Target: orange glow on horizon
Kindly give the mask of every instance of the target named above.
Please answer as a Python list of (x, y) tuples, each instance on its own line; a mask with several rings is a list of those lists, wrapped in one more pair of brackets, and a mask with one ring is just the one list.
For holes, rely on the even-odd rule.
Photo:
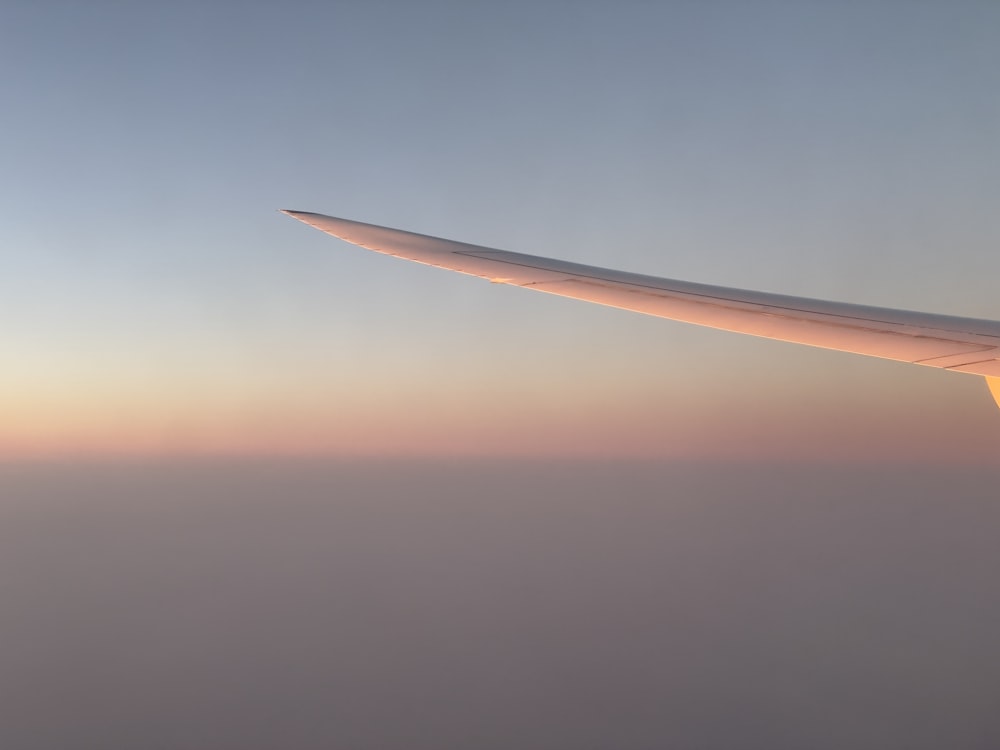
[(97, 460), (136, 457), (398, 457), (402, 458), (491, 457), (696, 460), (703, 459), (878, 462), (915, 460), (965, 464), (998, 463), (996, 434), (965, 433), (958, 441), (949, 430), (934, 429), (926, 414), (893, 411), (879, 420), (862, 420), (857, 413), (836, 413), (822, 405), (778, 414), (765, 404), (713, 409), (704, 403), (647, 407), (603, 401), (576, 410), (556, 405), (514, 408), (502, 403), (445, 402), (372, 404), (365, 398), (353, 403), (328, 404), (310, 409), (303, 404), (190, 404), (182, 412), (172, 403), (118, 405), (115, 409), (97, 399), (94, 403), (5, 410), (8, 417), (0, 427), (0, 461), (81, 458)]
[(1000, 462), (1000, 419), (983, 386), (945, 392), (951, 401), (926, 401), (921, 378), (887, 381), (868, 378), (868, 370), (846, 371), (857, 380), (838, 380), (832, 393), (830, 376), (805, 371), (746, 382), (723, 376), (699, 384), (667, 378), (673, 373), (633, 367), (619, 358), (603, 369), (580, 367), (580, 378), (565, 378), (565, 371), (538, 366), (528, 372), (492, 373), (441, 367), (431, 373), (365, 365), (365, 379), (328, 368), (290, 372), (260, 368), (243, 372), (190, 368), (175, 372), (140, 373), (96, 367), (90, 372), (39, 368), (53, 376), (47, 381), (7, 372), (0, 375), (0, 461), (82, 458), (100, 460), (127, 457), (189, 456), (252, 457), (492, 457), (695, 460), (704, 459), (873, 462), (904, 461), (991, 465)]

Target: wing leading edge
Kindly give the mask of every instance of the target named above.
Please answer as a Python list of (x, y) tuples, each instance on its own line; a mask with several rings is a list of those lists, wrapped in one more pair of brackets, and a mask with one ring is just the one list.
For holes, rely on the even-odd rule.
[(308, 212), (284, 210), (286, 214), (331, 235), (373, 251), (506, 284), (729, 331), (983, 376), (1000, 407), (1000, 322), (841, 303), (674, 280), (607, 269), (531, 255), (499, 250)]

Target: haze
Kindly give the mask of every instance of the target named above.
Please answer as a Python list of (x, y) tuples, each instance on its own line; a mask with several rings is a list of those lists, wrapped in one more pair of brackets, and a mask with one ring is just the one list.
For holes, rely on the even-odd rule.
[(767, 465), (702, 464), (588, 465), (467, 461), (456, 463), (295, 463), (67, 468), (54, 473), (9, 468), (1, 474), (9, 495), (0, 509), (0, 588), (4, 593), (3, 738), (10, 747), (399, 748), (759, 747), (775, 748), (994, 747), (1000, 739), (995, 703), (1000, 677), (995, 656), (1000, 607), (994, 574), (1000, 562), (995, 472)]

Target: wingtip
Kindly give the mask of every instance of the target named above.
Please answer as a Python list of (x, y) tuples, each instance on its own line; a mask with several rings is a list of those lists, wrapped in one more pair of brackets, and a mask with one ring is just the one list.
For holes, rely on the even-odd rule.
[[(300, 221), (304, 221), (308, 223), (308, 217), (313, 216), (323, 216), (323, 214), (318, 214), (311, 211), (295, 211), (289, 208), (279, 208), (278, 211), (286, 216), (290, 216), (294, 219), (298, 219)], [(333, 218), (332, 216), (327, 218)]]
[(317, 215), (309, 212), (287, 209), (278, 209), (278, 211), (292, 218), (308, 223), (307, 217)]

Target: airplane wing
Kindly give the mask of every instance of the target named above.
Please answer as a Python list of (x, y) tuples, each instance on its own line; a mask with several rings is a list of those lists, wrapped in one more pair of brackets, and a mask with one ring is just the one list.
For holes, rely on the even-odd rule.
[(1000, 407), (1000, 322), (833, 302), (674, 280), (590, 266), (550, 258), (499, 250), (308, 212), (285, 210), (286, 214), (331, 235), (373, 251), (524, 288), (729, 331), (983, 376)]

